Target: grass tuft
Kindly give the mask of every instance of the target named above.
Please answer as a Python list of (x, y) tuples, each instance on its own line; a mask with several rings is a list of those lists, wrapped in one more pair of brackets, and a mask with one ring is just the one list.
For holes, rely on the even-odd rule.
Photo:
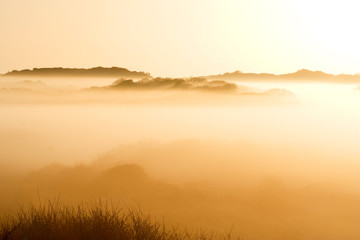
[(46, 239), (57, 240), (143, 240), (209, 240), (214, 239), (213, 234), (204, 232), (196, 233), (190, 233), (185, 230), (180, 230), (176, 228), (169, 228), (163, 223), (156, 221), (148, 215), (143, 214), (140, 210), (125, 210), (107, 202), (104, 203), (100, 200), (90, 204), (81, 204), (76, 206), (64, 205), (57, 201), (49, 201), (48, 203), (37, 206), (31, 205), (27, 207), (21, 207), (17, 213), (4, 219), (0, 223), (0, 240), (42, 240)]

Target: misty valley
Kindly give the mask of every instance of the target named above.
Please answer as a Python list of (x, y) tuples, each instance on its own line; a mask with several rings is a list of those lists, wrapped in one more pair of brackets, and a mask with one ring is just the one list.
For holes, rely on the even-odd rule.
[[(360, 236), (360, 168), (359, 127), (360, 81), (356, 75), (333, 75), (305, 70), (286, 75), (251, 75), (238, 72), (228, 74), (182, 78), (152, 77), (149, 73), (129, 71), (121, 68), (95, 68), (89, 71), (78, 69), (37, 69), (30, 71), (16, 71), (0, 76), (0, 220), (30, 204), (41, 207), (48, 202), (73, 206), (100, 201), (120, 205), (120, 209), (139, 209), (157, 219), (164, 220), (167, 226), (197, 232), (214, 232), (215, 236), (231, 236), (243, 239), (334, 239), (358, 240)], [(160, 239), (184, 239), (170, 234)]]

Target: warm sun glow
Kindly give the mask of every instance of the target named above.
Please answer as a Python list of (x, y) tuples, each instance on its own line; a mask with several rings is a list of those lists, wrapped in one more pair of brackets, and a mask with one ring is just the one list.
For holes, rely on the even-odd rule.
[[(338, 61), (338, 65), (346, 65), (350, 64), (355, 68), (355, 64), (359, 62), (360, 48), (358, 44), (360, 40), (360, 33), (354, 27), (358, 21), (360, 23), (360, 17), (357, 10), (359, 9), (360, 5), (359, 1), (327, 1), (319, 0), (317, 1), (299, 1), (291, 6), (296, 9), (295, 11), (295, 16), (296, 20), (294, 28), (303, 33), (303, 38), (298, 39), (314, 46), (313, 53), (314, 54), (318, 52), (321, 53), (324, 64), (328, 63), (329, 65), (336, 60)], [(351, 64), (352, 61), (354, 65)]]
[(360, 30), (360, 1), (342, 0), (0, 0), (0, 240), (135, 240), (215, 240), (220, 239), (267, 240), (360, 240)]
[(5, 37), (0, 38), (0, 51), (2, 55), (0, 62), (0, 72), (16, 69), (51, 66), (75, 67), (110, 66), (122, 66), (132, 69), (138, 69), (162, 76), (179, 76), (202, 75), (239, 70), (247, 72), (266, 72), (283, 73), (295, 71), (301, 68), (305, 68), (335, 73), (359, 73), (360, 51), (358, 44), (360, 40), (357, 24), (360, 20), (358, 1), (322, 0), (247, 0), (241, 1), (199, 0), (195, 1), (139, 0), (73, 1), (69, 0), (57, 1), (36, 0), (32, 1), (1, 1), (0, 6), (0, 27)]

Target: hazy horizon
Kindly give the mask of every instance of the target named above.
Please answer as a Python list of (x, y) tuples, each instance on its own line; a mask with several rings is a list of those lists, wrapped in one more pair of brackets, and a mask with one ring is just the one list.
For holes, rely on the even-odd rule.
[[(208, 76), (218, 75), (231, 73), (260, 74), (284, 75), (287, 74), (296, 73), (304, 70), (316, 73), (316, 72), (320, 72), (333, 75), (335, 76), (342, 75), (351, 75), (355, 76), (360, 75), (360, 72), (347, 73), (343, 72), (337, 73), (331, 73), (317, 69), (316, 70), (312, 69), (300, 68), (300, 67), (295, 70), (296, 71), (288, 72), (280, 72), (276, 73), (272, 72), (247, 72), (243, 71), (240, 69), (234, 69), (230, 71), (214, 73), (209, 73), (201, 75), (195, 75), (191, 74), (178, 76), (165, 76), (167, 75), (162, 76), (154, 75), (153, 77), (183, 78), (203, 76), (205, 77)], [(7, 74), (12, 72), (28, 70), (32, 71), (36, 69), (65, 69), (63, 70), (70, 69), (83, 69), (85, 70), (97, 68), (104, 68), (108, 69), (115, 68), (123, 68), (122, 66), (101, 66), (79, 67), (66, 67), (58, 66), (46, 67), (36, 66), (38, 67), (33, 67), (22, 69), (10, 69), (5, 72), (1, 73), (0, 74), (1, 75), (5, 76)], [(145, 72), (140, 69), (130, 69), (124, 68), (125, 69), (130, 71), (133, 72), (139, 72), (148, 73), (152, 76), (151, 71), (147, 72)]]
[(126, 1), (107, 0), (100, 2), (95, 0), (85, 1), (56, 0), (50, 2), (45, 0), (23, 1), (5, 1), (0, 2), (0, 27), (6, 37), (0, 39), (0, 51), (2, 55), (0, 62), (0, 72), (5, 72), (11, 69), (21, 69), (56, 66), (72, 67), (118, 66), (150, 72), (157, 76), (181, 77), (215, 74), (238, 70), (253, 72), (288, 73), (303, 68), (328, 72), (334, 74), (347, 73), (354, 74), (359, 72), (360, 51), (357, 47), (360, 37), (353, 24), (360, 21), (356, 10), (359, 6), (357, 1), (291, 0), (275, 0), (270, 2), (265, 0), (240, 1), (230, 0), (225, 2), (217, 0), (182, 1), (146, 0)]
[[(25, 69), (0, 76), (0, 240), (25, 240), (62, 239), (66, 234), (77, 240), (86, 240), (83, 229), (95, 240), (100, 228), (108, 232), (104, 240), (113, 239), (120, 234), (119, 221), (114, 223), (95, 208), (92, 213), (101, 218), (99, 222), (86, 212), (61, 216), (60, 225), (50, 217), (58, 214), (57, 205), (52, 205), (52, 201), (62, 201), (66, 213), (99, 199), (124, 208), (139, 209), (164, 223), (170, 229), (196, 229), (205, 234), (219, 233), (229, 240), (228, 233), (245, 240), (340, 240), (360, 240), (360, 126), (360, 36), (357, 25), (360, 21), (359, 2), (354, 0), (241, 0), (130, 0), (30, 0), (0, 0), (0, 72)], [(48, 202), (51, 214), (36, 215), (38, 209), (41, 213)], [(193, 240), (191, 236), (175, 234), (178, 240)], [(147, 239), (160, 240), (149, 233), (141, 234)], [(20, 217), (17, 222), (12, 218), (20, 208)], [(146, 221), (134, 228), (146, 229)], [(29, 212), (22, 206), (36, 206)], [(26, 214), (36, 217), (26, 221)], [(200, 234), (197, 239), (207, 240)], [(62, 69), (46, 69), (53, 66)]]

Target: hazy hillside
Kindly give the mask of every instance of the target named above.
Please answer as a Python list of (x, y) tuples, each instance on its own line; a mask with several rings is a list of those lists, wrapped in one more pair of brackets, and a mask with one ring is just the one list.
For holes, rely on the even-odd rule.
[[(352, 74), (345, 74), (335, 75), (319, 71), (313, 71), (305, 69), (301, 69), (296, 72), (278, 75), (269, 73), (245, 73), (241, 71), (237, 71), (229, 73), (214, 75), (196, 77), (193, 79), (221, 80), (242, 81), (310, 81), (323, 82), (346, 83), (360, 83), (360, 75), (358, 74), (350, 75)], [(83, 68), (65, 68), (60, 67), (56, 68), (38, 68), (19, 70), (14, 70), (0, 76), (11, 77), (95, 77), (118, 78), (128, 78), (137, 79), (152, 78), (151, 74), (141, 71), (131, 71), (125, 68), (113, 67), (109, 68), (103, 67), (96, 67), (87, 69)], [(166, 78), (157, 78), (160, 80)]]
[(112, 89), (126, 89), (149, 90), (164, 90), (168, 89), (177, 90), (192, 90), (215, 91), (219, 91), (232, 92), (237, 90), (238, 88), (236, 84), (230, 83), (223, 81), (209, 81), (205, 78), (195, 78), (197, 77), (189, 78), (161, 78), (160, 77), (149, 79), (145, 78), (138, 81), (133, 81), (133, 79), (119, 79), (111, 84), (112, 85), (105, 87)]
[[(4, 177), (0, 184), (0, 240), (2, 233), (11, 232), (12, 227), (4, 226), (5, 231), (1, 231), (1, 217), (14, 212), (19, 206), (26, 206), (29, 201), (37, 205), (59, 198), (68, 210), (90, 205), (97, 199), (105, 199), (104, 203), (112, 203), (120, 209), (139, 209), (157, 219), (163, 219), (167, 226), (182, 226), (221, 234), (231, 232), (233, 236), (239, 236), (246, 240), (265, 239), (269, 240), (316, 239), (336, 240), (340, 239), (358, 240), (360, 233), (358, 226), (360, 214), (360, 203), (357, 165), (349, 163), (350, 158), (356, 159), (356, 156), (348, 156), (348, 160), (335, 164), (338, 158), (316, 149), (311, 151), (307, 148), (292, 145), (288, 151), (284, 151), (284, 145), (266, 144), (205, 142), (193, 140), (180, 140), (161, 144), (152, 142), (121, 145), (100, 155), (89, 164), (71, 165), (51, 164), (20, 176)], [(18, 228), (14, 233), (13, 239), (24, 239), (24, 235), (31, 235), (37, 233), (32, 229), (39, 229), (39, 237), (28, 237), (28, 239), (90, 239), (88, 238), (74, 238), (80, 229), (87, 230), (86, 226), (92, 226), (94, 218), (88, 219), (86, 213), (81, 219), (88, 221), (71, 221), (80, 214), (69, 214), (65, 219), (61, 213), (56, 216), (39, 214), (37, 218), (31, 218), (36, 211), (23, 211), (21, 216), (29, 216), (28, 220), (20, 219)], [(104, 217), (94, 223), (102, 225), (101, 230), (107, 230), (108, 224), (119, 229), (112, 221), (99, 221), (109, 219)], [(128, 239), (114, 236), (121, 231), (115, 231), (110, 234), (108, 238), (95, 235), (93, 239)], [(53, 238), (51, 234), (62, 237), (62, 230), (73, 236)], [(129, 239), (159, 239), (153, 238), (139, 237)], [(349, 191), (349, 184), (357, 190)], [(355, 178), (345, 180), (344, 175)], [(18, 238), (15, 234), (25, 234)], [(211, 239), (225, 239), (215, 237)], [(61, 231), (55, 230), (64, 227)]]
[(33, 76), (40, 77), (38, 76), (49, 77), (108, 77), (115, 78), (124, 77), (141, 78), (150, 77), (150, 73), (131, 71), (125, 68), (114, 67), (108, 68), (102, 67), (98, 67), (86, 69), (82, 68), (64, 68), (60, 67), (58, 68), (35, 68), (31, 70), (27, 69), (23, 70), (14, 70), (3, 75), (4, 76), (18, 77), (29, 76), (29, 77)]
[(360, 76), (356, 75), (344, 74), (336, 75), (325, 73), (321, 71), (314, 71), (303, 69), (293, 73), (283, 74), (278, 75), (267, 73), (244, 73), (240, 71), (236, 71), (231, 73), (225, 73), (223, 74), (206, 76), (207, 79), (212, 80), (236, 80), (249, 81), (247, 80), (256, 81), (290, 81), (294, 80), (309, 81), (330, 82), (339, 83), (360, 83)]

